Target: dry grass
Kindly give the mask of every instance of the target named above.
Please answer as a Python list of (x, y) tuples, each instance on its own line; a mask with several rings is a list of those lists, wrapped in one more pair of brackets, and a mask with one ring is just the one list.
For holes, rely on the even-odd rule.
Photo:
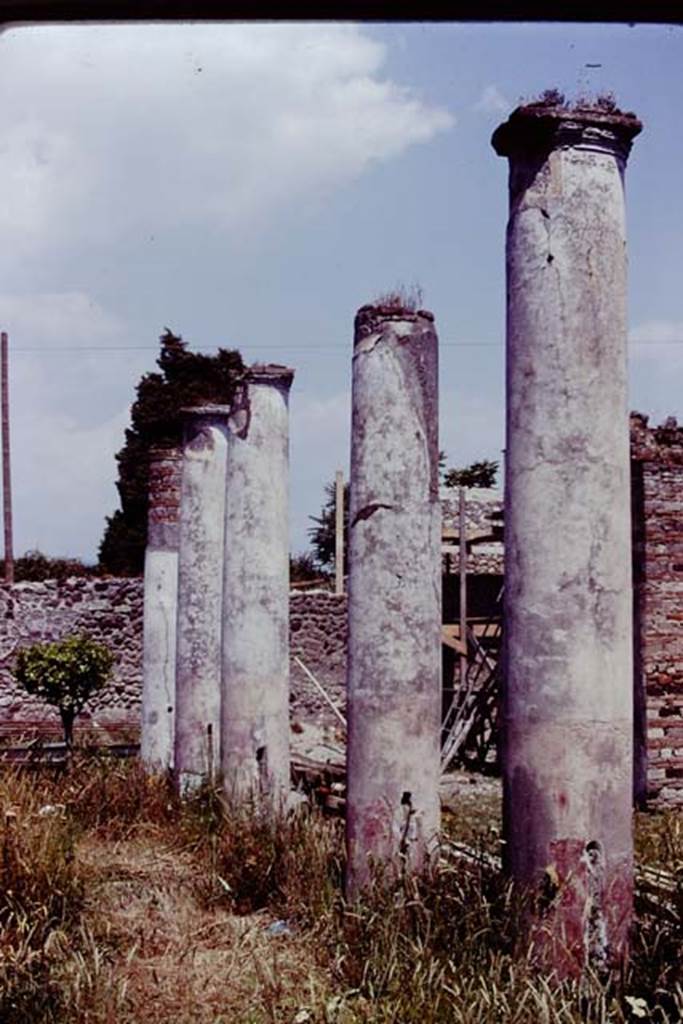
[[(149, 780), (136, 765), (80, 763), (61, 781), (7, 775), (0, 777), (0, 812), (15, 808), (7, 841), (0, 909), (0, 1021), (4, 1024), (386, 1024), (498, 1024), (563, 1024), (623, 1022), (640, 1019), (666, 1024), (683, 1019), (681, 905), (665, 921), (649, 917), (637, 930), (630, 976), (608, 988), (590, 977), (579, 987), (537, 975), (517, 944), (516, 909), (502, 882), (456, 863), (444, 863), (434, 875), (403, 885), (377, 885), (359, 905), (346, 906), (339, 891), (344, 849), (339, 826), (313, 814), (277, 815), (242, 805), (226, 806), (209, 790), (180, 806), (163, 779)], [(457, 795), (447, 829), (454, 838), (490, 852), (498, 852), (499, 796), (465, 792)], [(681, 817), (671, 815), (638, 819), (640, 850), (667, 868), (680, 871)], [(63, 810), (40, 816), (42, 803), (63, 804)]]
[(86, 918), (96, 943), (109, 954), (109, 987), (119, 993), (116, 1021), (122, 1024), (177, 1024), (285, 1020), (300, 1009), (302, 988), (324, 992), (322, 974), (311, 961), (306, 937), (297, 934), (271, 935), (268, 930), (275, 920), (267, 910), (239, 917), (220, 906), (208, 907), (197, 898), (198, 865), (192, 852), (167, 846), (163, 837), (148, 831), (145, 836), (112, 844), (100, 838), (84, 843), (81, 855), (89, 882)]

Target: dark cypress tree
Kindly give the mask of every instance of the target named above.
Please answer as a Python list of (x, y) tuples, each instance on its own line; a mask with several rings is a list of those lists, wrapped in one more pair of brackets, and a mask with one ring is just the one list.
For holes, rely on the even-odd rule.
[(149, 466), (149, 450), (151, 446), (175, 446), (181, 441), (181, 423), (179, 412), (182, 407), (209, 402), (230, 403), (244, 368), (239, 351), (219, 349), (215, 356), (189, 352), (183, 339), (167, 329), (160, 338), (161, 350), (157, 362), (160, 372), (145, 373), (137, 386), (136, 397), (131, 409), (131, 426), (125, 430), (125, 444), (117, 454), (118, 474), (117, 486), (121, 507), (107, 518), (105, 531), (99, 549), (99, 567), (101, 572), (128, 576), (139, 575), (143, 572), (147, 530), (147, 501)]
[[(318, 564), (325, 570), (333, 570), (335, 560), (336, 526), (336, 486), (334, 481), (325, 485), (325, 503), (321, 510), (320, 516), (308, 516), (316, 525), (307, 529), (311, 540), (314, 556)], [(344, 506), (343, 521), (344, 543), (344, 572), (348, 570), (348, 539), (349, 505), (350, 490), (348, 481), (344, 486)]]

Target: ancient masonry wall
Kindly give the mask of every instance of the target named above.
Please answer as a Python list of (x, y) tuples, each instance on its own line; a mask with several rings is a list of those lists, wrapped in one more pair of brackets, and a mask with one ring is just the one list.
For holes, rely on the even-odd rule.
[(53, 641), (73, 633), (85, 632), (95, 640), (108, 644), (117, 658), (116, 669), (112, 680), (91, 708), (88, 717), (121, 723), (132, 720), (138, 708), (141, 695), (143, 587), (141, 579), (94, 579), (72, 578), (61, 583), (55, 581), (18, 583), (11, 586), (0, 586), (0, 721), (3, 725), (44, 720), (58, 722), (58, 716), (42, 702), (26, 696), (13, 680), (11, 669), (15, 654), (20, 647), (38, 642)]
[[(466, 526), (468, 537), (477, 538), (470, 546), (468, 554), (468, 572), (475, 574), (490, 574), (503, 575), (504, 551), (502, 536), (502, 526), (504, 499), (502, 491), (496, 488), (466, 488)], [(457, 490), (442, 489), (440, 496), (443, 527), (459, 533), (459, 502)], [(459, 562), (459, 544), (447, 541), (442, 545), (444, 573), (458, 574)]]
[[(634, 531), (634, 574), (636, 701), (636, 790), (661, 804), (683, 804), (683, 430), (672, 417), (659, 427), (647, 427), (647, 417), (633, 414), (631, 422), (632, 495)], [(646, 750), (641, 746), (641, 786), (638, 785), (638, 738), (646, 743)], [(639, 695), (641, 707), (641, 736), (637, 735)]]
[[(41, 641), (50, 641), (81, 631), (110, 646), (117, 658), (116, 669), (110, 683), (81, 719), (83, 724), (139, 727), (142, 669), (143, 584), (141, 579), (91, 579), (73, 578), (63, 582), (19, 583), (9, 587), (0, 585), (0, 729), (19, 728), (25, 724), (52, 723), (57, 727), (59, 717), (46, 705), (27, 696), (13, 681), (10, 668), (19, 647)], [(300, 657), (319, 678), (334, 700), (343, 702), (346, 649), (346, 598), (322, 591), (292, 593), (290, 599), (291, 653)], [(293, 714), (303, 719), (328, 717), (323, 699), (294, 662), (291, 673)]]
[[(633, 492), (636, 704), (641, 701), (640, 717), (636, 706), (637, 757), (636, 790), (661, 804), (683, 804), (683, 429), (672, 424), (650, 429), (644, 416), (632, 417), (632, 486)], [(14, 685), (9, 667), (18, 647), (82, 630), (110, 644), (118, 657), (114, 678), (90, 712), (96, 723), (138, 725), (142, 667), (142, 581), (137, 579), (72, 579), (65, 582), (19, 583), (11, 587), (0, 585), (0, 729), (28, 721), (59, 721), (45, 705), (28, 698)], [(298, 655), (319, 678), (334, 700), (342, 707), (345, 696), (346, 637), (346, 599), (325, 591), (291, 592), (290, 601), (291, 654)], [(293, 660), (291, 670), (293, 716), (307, 719), (325, 716), (325, 702)]]

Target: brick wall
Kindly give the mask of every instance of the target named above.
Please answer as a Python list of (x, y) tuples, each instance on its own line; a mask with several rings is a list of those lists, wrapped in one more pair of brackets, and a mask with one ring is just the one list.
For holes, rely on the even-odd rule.
[(636, 734), (636, 791), (642, 800), (645, 795), (661, 804), (683, 804), (683, 429), (671, 418), (659, 427), (649, 428), (646, 417), (634, 413), (631, 422), (632, 489), (634, 540), (634, 639)]

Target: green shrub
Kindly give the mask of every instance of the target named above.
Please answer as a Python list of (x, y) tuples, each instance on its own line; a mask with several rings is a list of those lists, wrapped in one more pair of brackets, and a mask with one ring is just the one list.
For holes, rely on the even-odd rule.
[(14, 669), (14, 675), (18, 683), (30, 694), (39, 697), (59, 710), (67, 746), (71, 748), (73, 741), (73, 722), (93, 695), (104, 686), (108, 679), (114, 660), (113, 653), (104, 645), (97, 643), (85, 635), (74, 635), (59, 641), (48, 643), (39, 643), (19, 650)]
[[(26, 552), (14, 561), (14, 577), (16, 582), (54, 580), (61, 582), (71, 577), (91, 577), (96, 575), (96, 567), (84, 564), (79, 558), (51, 558), (39, 550), (35, 549)], [(4, 558), (0, 563), (0, 571), (4, 574)]]

